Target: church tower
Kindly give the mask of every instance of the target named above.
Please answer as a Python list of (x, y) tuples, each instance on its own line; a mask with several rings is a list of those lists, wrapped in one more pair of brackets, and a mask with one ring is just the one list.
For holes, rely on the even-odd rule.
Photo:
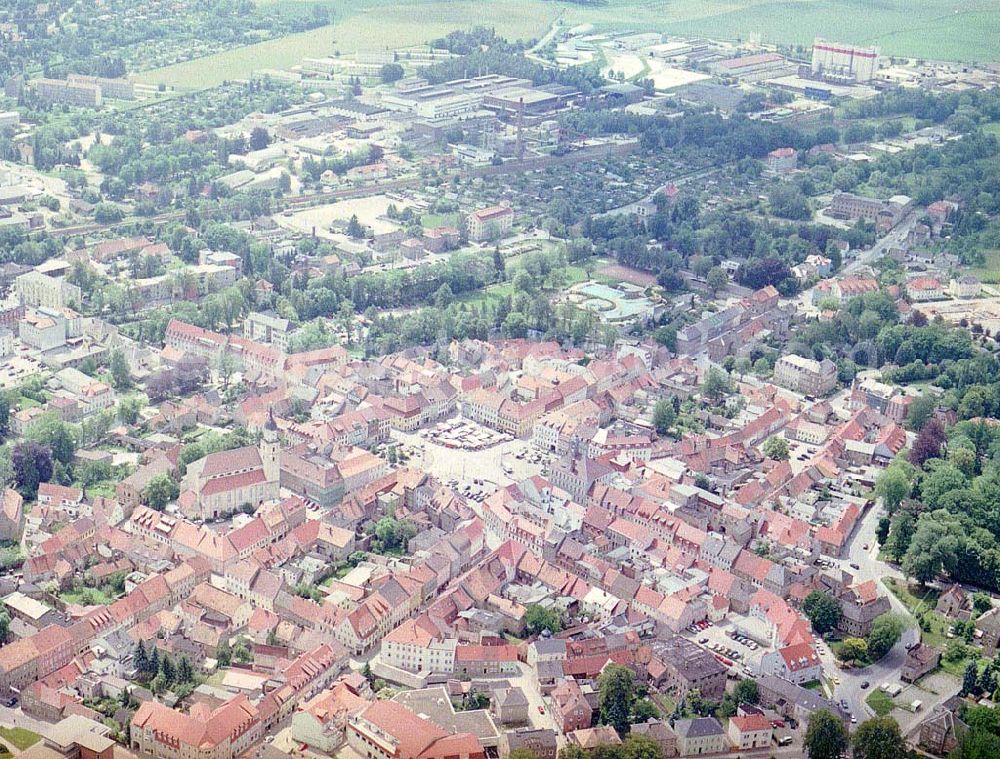
[(280, 482), (280, 450), (278, 429), (273, 417), (273, 412), (269, 410), (267, 419), (264, 425), (260, 451), (264, 472), (268, 482)]

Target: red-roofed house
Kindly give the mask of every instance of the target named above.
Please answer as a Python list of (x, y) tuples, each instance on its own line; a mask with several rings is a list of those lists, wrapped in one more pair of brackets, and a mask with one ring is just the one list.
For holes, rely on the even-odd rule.
[(813, 646), (808, 643), (798, 643), (769, 652), (762, 657), (760, 666), (762, 675), (773, 675), (797, 684), (819, 680), (822, 674), (822, 664)]
[(772, 728), (770, 722), (761, 714), (752, 714), (745, 716), (735, 716), (730, 718), (727, 728), (727, 736), (734, 747), (739, 750), (745, 750), (770, 747), (772, 738)]
[(470, 733), (449, 734), (430, 721), (415, 714), (403, 705), (393, 701), (376, 701), (350, 720), (347, 733), (348, 745), (361, 756), (371, 759), (485, 759), (485, 751), (479, 739)]

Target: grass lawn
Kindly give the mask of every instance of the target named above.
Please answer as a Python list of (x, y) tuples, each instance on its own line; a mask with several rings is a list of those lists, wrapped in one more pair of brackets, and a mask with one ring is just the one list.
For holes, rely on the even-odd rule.
[(112, 499), (116, 497), (115, 489), (116, 485), (116, 481), (106, 480), (86, 487), (87, 496), (102, 496), (106, 498)]
[(112, 603), (116, 600), (116, 596), (102, 589), (96, 588), (82, 588), (79, 590), (70, 590), (59, 593), (58, 597), (66, 603), (72, 603), (88, 605), (93, 604), (99, 604), (108, 605)]
[[(982, 266), (971, 267), (971, 273), (985, 282), (996, 282), (1000, 277), (1000, 249), (984, 250), (984, 262)], [(997, 128), (996, 134), (1000, 138), (1000, 122), (992, 122)]]
[(0, 738), (11, 744), (18, 749), (22, 751), (28, 749), (42, 739), (40, 735), (24, 728), (16, 727), (0, 727)]
[(883, 691), (876, 689), (870, 693), (866, 699), (866, 702), (878, 716), (884, 716), (890, 713), (896, 707), (891, 698)]
[(446, 226), (457, 228), (459, 221), (459, 214), (442, 214), (433, 213), (429, 214), (424, 214), (421, 218), (421, 225), (426, 229), (432, 229), (437, 227)]

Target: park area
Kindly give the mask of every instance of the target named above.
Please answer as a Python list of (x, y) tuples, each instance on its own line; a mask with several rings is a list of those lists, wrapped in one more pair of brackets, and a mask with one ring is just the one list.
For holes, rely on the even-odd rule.
[[(790, 3), (785, 0), (672, 0), (666, 3), (643, 0), (615, 0), (590, 6), (568, 5), (547, 0), (494, 0), (488, 4), (469, 0), (412, 0), (402, 3), (389, 3), (384, 0), (364, 0), (349, 6), (337, 5), (337, 19), (328, 26), (136, 74), (140, 82), (186, 89), (210, 87), (231, 79), (248, 78), (256, 69), (287, 69), (310, 57), (380, 51), (424, 44), (453, 30), (480, 25), (492, 27), (509, 39), (537, 39), (561, 12), (564, 24), (591, 24), (600, 31), (656, 31), (677, 35), (709, 36), (735, 40), (758, 34), (764, 42), (810, 45), (816, 36), (860, 44), (879, 45), (883, 54), (954, 60), (988, 60), (996, 57), (995, 34), (988, 30), (1000, 28), (1000, 7), (991, 0), (972, 0), (957, 5), (951, 0), (894, 0), (867, 6), (862, 14), (849, 0), (814, 0)], [(292, 0), (269, 0), (278, 3)]]

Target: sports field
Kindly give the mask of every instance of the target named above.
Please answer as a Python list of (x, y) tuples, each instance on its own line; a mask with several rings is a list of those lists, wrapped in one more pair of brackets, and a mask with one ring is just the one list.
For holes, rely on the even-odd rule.
[[(1000, 57), (1000, 4), (995, 0), (608, 0), (602, 5), (589, 6), (546, 0), (361, 0), (348, 6), (337, 3), (337, 22), (327, 27), (139, 74), (139, 81), (187, 88), (212, 86), (228, 79), (246, 77), (260, 68), (286, 68), (306, 57), (389, 49), (422, 43), (456, 29), (480, 25), (490, 26), (509, 39), (538, 38), (560, 12), (565, 24), (591, 23), (599, 30), (614, 31), (636, 30), (742, 39), (758, 35), (763, 42), (810, 44), (816, 35), (845, 42), (879, 45), (884, 54), (946, 60), (994, 60)], [(293, 2), (301, 4), (310, 0), (261, 0), (274, 3)]]

